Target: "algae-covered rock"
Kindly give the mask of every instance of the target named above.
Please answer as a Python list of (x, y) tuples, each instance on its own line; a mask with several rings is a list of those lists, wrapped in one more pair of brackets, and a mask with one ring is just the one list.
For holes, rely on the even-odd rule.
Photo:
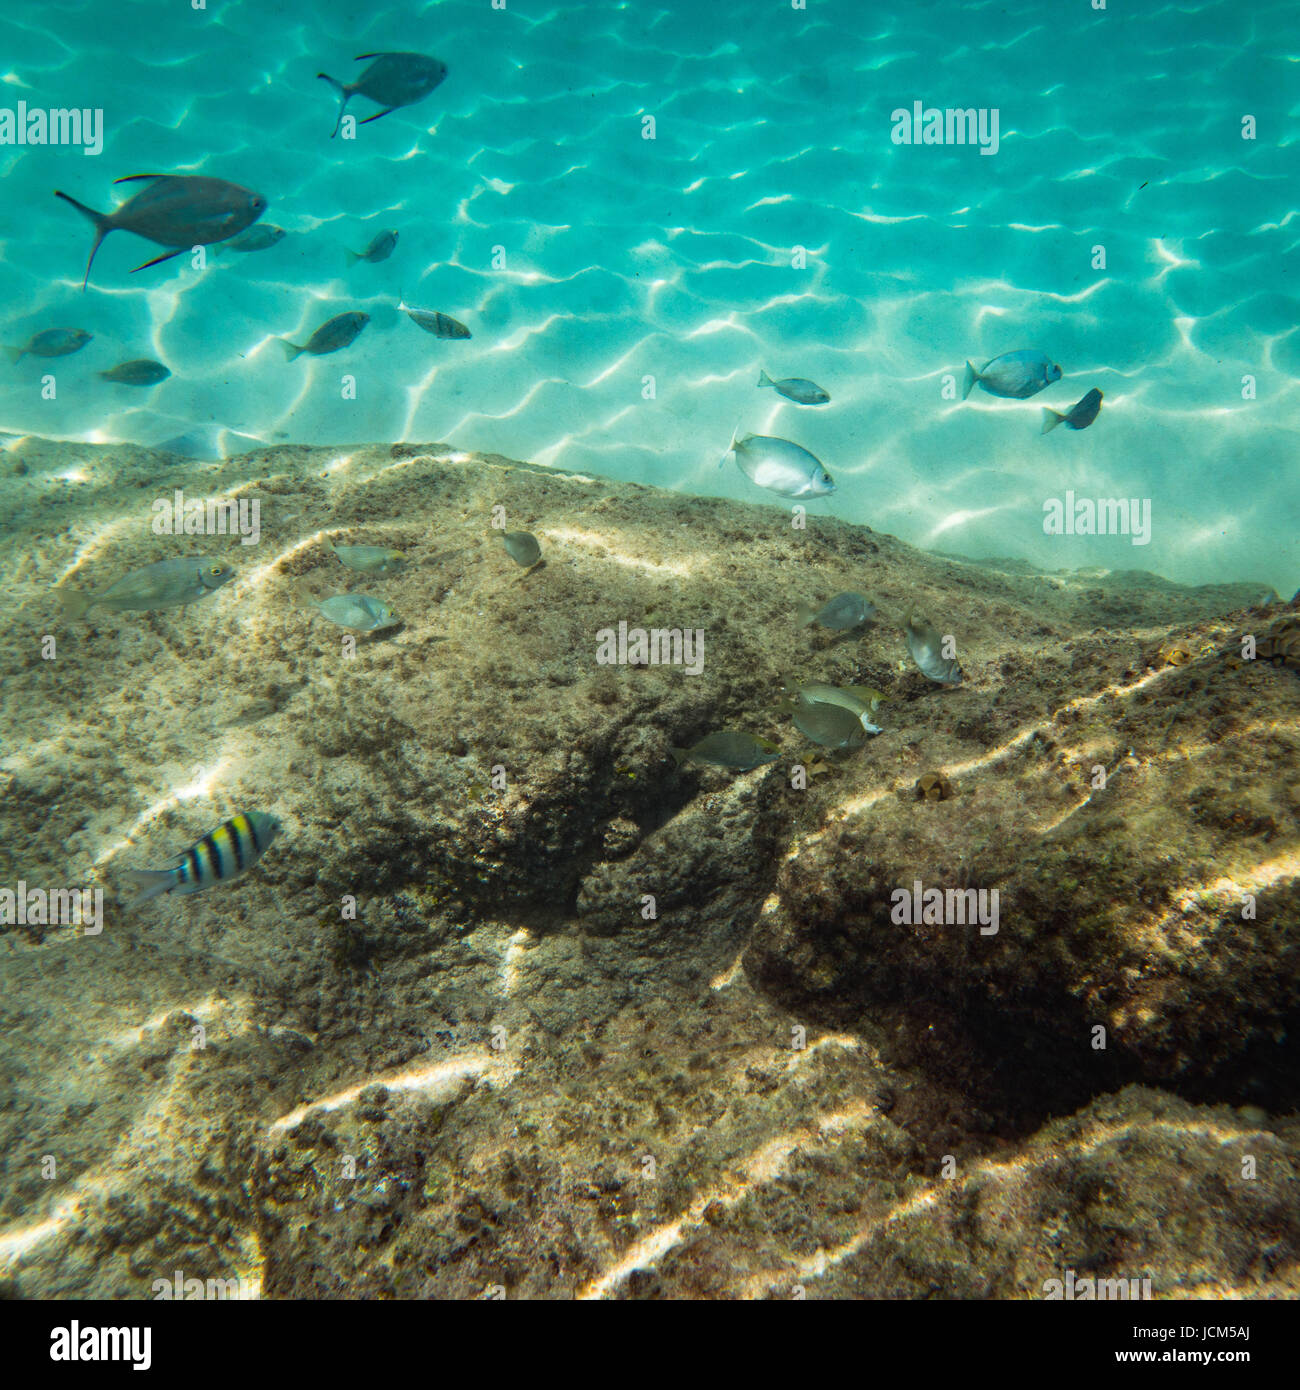
[[(1162, 1295), (1294, 1290), (1294, 1134), (1278, 1116), (1295, 1104), (1299, 685), (1286, 665), (1293, 610), (1252, 586), (1185, 589), (1142, 574), (1073, 574), (927, 554), (836, 518), (685, 496), (429, 445), (265, 449), (208, 467), (136, 450), (26, 440), (1, 561), (14, 619), (0, 631), (6, 742), (0, 753), (0, 883), (103, 888), (102, 932), (13, 919), (3, 923), (0, 1274), (19, 1296), (147, 1296), (155, 1278), (237, 1279), (252, 1295), (330, 1297), (1030, 1296), (1063, 1269), (1149, 1272)], [(97, 586), (158, 557), (148, 503), (176, 487), (259, 498), (259, 544), (205, 537), (238, 576), (192, 612), (94, 615), (74, 630), (58, 624), (57, 583)], [(247, 874), (198, 894), (125, 909), (125, 871), (156, 866), (247, 807), (278, 815), (284, 833)], [(399, 548), (402, 570), (365, 579), (403, 625), (362, 637), (312, 620), (298, 596), (338, 584), (334, 542)], [(785, 692), (804, 682), (880, 690), (879, 735), (823, 758), (792, 722)], [(796, 625), (799, 595), (868, 592), (878, 612), (862, 632), (812, 639)], [(909, 666), (901, 633), (916, 611), (955, 636), (964, 682), (940, 687)], [(672, 759), (720, 730), (745, 730), (776, 755), (746, 771)], [(74, 446), (88, 483), (55, 527), (42, 497)], [(503, 558), (494, 508), (539, 539), (546, 562), (524, 572)], [(1195, 1178), (1195, 1200), (1176, 1195), (1179, 1144)], [(1247, 1150), (1261, 1161), (1254, 1187), (1232, 1177)], [(1225, 660), (1252, 633), (1267, 660)]]

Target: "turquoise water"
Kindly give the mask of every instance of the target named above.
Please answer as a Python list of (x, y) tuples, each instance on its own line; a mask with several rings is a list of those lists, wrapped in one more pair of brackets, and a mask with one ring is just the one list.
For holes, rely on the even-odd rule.
[[(58, 398), (40, 398), (41, 364), (26, 359), (0, 376), (0, 428), (77, 440), (146, 442), (221, 428), (269, 443), (437, 440), (589, 473), (776, 503), (722, 458), (734, 427), (794, 439), (822, 459), (839, 490), (809, 505), (937, 549), (1021, 557), (1051, 567), (1147, 568), (1181, 581), (1261, 579), (1288, 595), (1297, 585), (1295, 453), (1299, 362), (1294, 211), (1300, 12), (1293, 4), (869, 4), (814, 0), (802, 11), (781, 3), (389, 6), (213, 3), (205, 11), (156, 3), (10, 6), (0, 19), (4, 106), (103, 108), (104, 151), (0, 146), (6, 194), (0, 279), (9, 344), (49, 326), (86, 327), (96, 341), (58, 365)], [(287, 238), (269, 251), (129, 272), (158, 249), (122, 232), (109, 237), (81, 294), (91, 229), (52, 189), (104, 210), (122, 196), (112, 179), (149, 171), (213, 174), (259, 190)], [(432, 52), (448, 65), (447, 81), (423, 101), (331, 141), (337, 102), (316, 72), (351, 78), (356, 54), (387, 48)], [(1152, 539), (1044, 535), (1043, 502), (1065, 493), (1151, 500)], [(951, 397), (965, 362), (1041, 347), (1065, 377), (1030, 401)], [(998, 110), (999, 149), (892, 144), (890, 112), (913, 105)], [(371, 314), (367, 331), (343, 354), (288, 363), (278, 345), (351, 308)], [(1039, 434), (1040, 406), (1063, 410), (1094, 386), (1106, 393), (1102, 416), (1087, 432)], [(94, 374), (128, 357), (159, 357), (174, 375), (148, 392), (109, 384)], [(832, 404), (805, 408), (754, 387), (760, 368), (824, 385)], [(398, 295), (466, 322), (471, 341), (438, 341), (396, 311)], [(389, 226), (401, 234), (391, 260), (347, 268), (345, 254)], [(340, 398), (343, 372), (356, 376), (356, 399)]]

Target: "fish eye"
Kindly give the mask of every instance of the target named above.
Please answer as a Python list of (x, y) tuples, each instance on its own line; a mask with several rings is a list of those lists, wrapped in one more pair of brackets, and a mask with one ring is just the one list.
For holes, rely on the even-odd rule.
[(224, 566), (217, 565), (211, 567), (210, 572), (211, 576), (220, 576), (224, 571)]

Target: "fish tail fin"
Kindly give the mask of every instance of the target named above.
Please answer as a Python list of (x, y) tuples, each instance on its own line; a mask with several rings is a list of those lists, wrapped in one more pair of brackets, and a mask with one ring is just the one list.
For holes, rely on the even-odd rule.
[(59, 190), (55, 190), (55, 195), (71, 204), (95, 225), (97, 234), (89, 256), (83, 281), (83, 293), (87, 286), (92, 265), (100, 245), (113, 226), (110, 216), (98, 212)]
[(308, 580), (304, 577), (292, 586), (291, 591), (299, 606), (311, 609), (319, 608), (320, 602), (311, 591), (308, 585)]
[(286, 338), (278, 338), (277, 341), (281, 344), (285, 351), (287, 361), (294, 361), (305, 349), (294, 344)]
[(761, 369), (759, 378), (757, 384), (758, 387), (769, 387), (775, 384), (765, 370)]
[(1043, 420), (1040, 433), (1045, 434), (1055, 428), (1065, 420), (1067, 416), (1045, 407), (1042, 410)]
[(739, 422), (733, 430), (730, 443), (726, 451), (719, 462), (719, 469), (725, 466), (730, 456), (735, 450), (740, 432), (741, 426)]
[(95, 596), (84, 591), (73, 589), (59, 589), (58, 593), (63, 611), (63, 617), (68, 621), (75, 621), (80, 620), (95, 602)]
[(975, 370), (970, 362), (966, 360), (962, 394), (963, 400), (967, 398), (979, 378), (979, 374)]
[(173, 870), (126, 870), (126, 878), (129, 884), (136, 892), (127, 905), (127, 910), (133, 910), (147, 902), (169, 891), (176, 881), (175, 874)]
[(345, 109), (351, 93), (345, 85), (323, 72), (317, 74), (318, 79), (324, 79), (340, 97), (340, 105), (335, 127), (330, 138), (337, 136)]
[(810, 625), (815, 617), (816, 610), (809, 605), (800, 602), (796, 609), (796, 619), (799, 627), (806, 627)]
[(354, 253), (348, 248), (344, 248), (344, 254), (347, 259), (347, 263), (350, 267), (358, 261), (364, 259), (363, 253)]
[(680, 768), (687, 761), (690, 756), (689, 750), (684, 749), (672, 746), (668, 750), (674, 761), (675, 767)]
[(16, 364), (26, 353), (26, 348), (20, 347), (6, 346), (4, 350), (11, 362)]

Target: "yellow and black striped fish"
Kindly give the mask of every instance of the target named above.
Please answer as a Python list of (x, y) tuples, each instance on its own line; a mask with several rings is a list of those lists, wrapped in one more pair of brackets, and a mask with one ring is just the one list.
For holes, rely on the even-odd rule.
[(281, 825), (276, 816), (256, 811), (237, 814), (195, 843), (165, 869), (156, 871), (140, 870), (126, 871), (130, 882), (139, 891), (128, 907), (134, 908), (164, 893), (190, 894), (238, 877), (255, 864), (280, 831)]

